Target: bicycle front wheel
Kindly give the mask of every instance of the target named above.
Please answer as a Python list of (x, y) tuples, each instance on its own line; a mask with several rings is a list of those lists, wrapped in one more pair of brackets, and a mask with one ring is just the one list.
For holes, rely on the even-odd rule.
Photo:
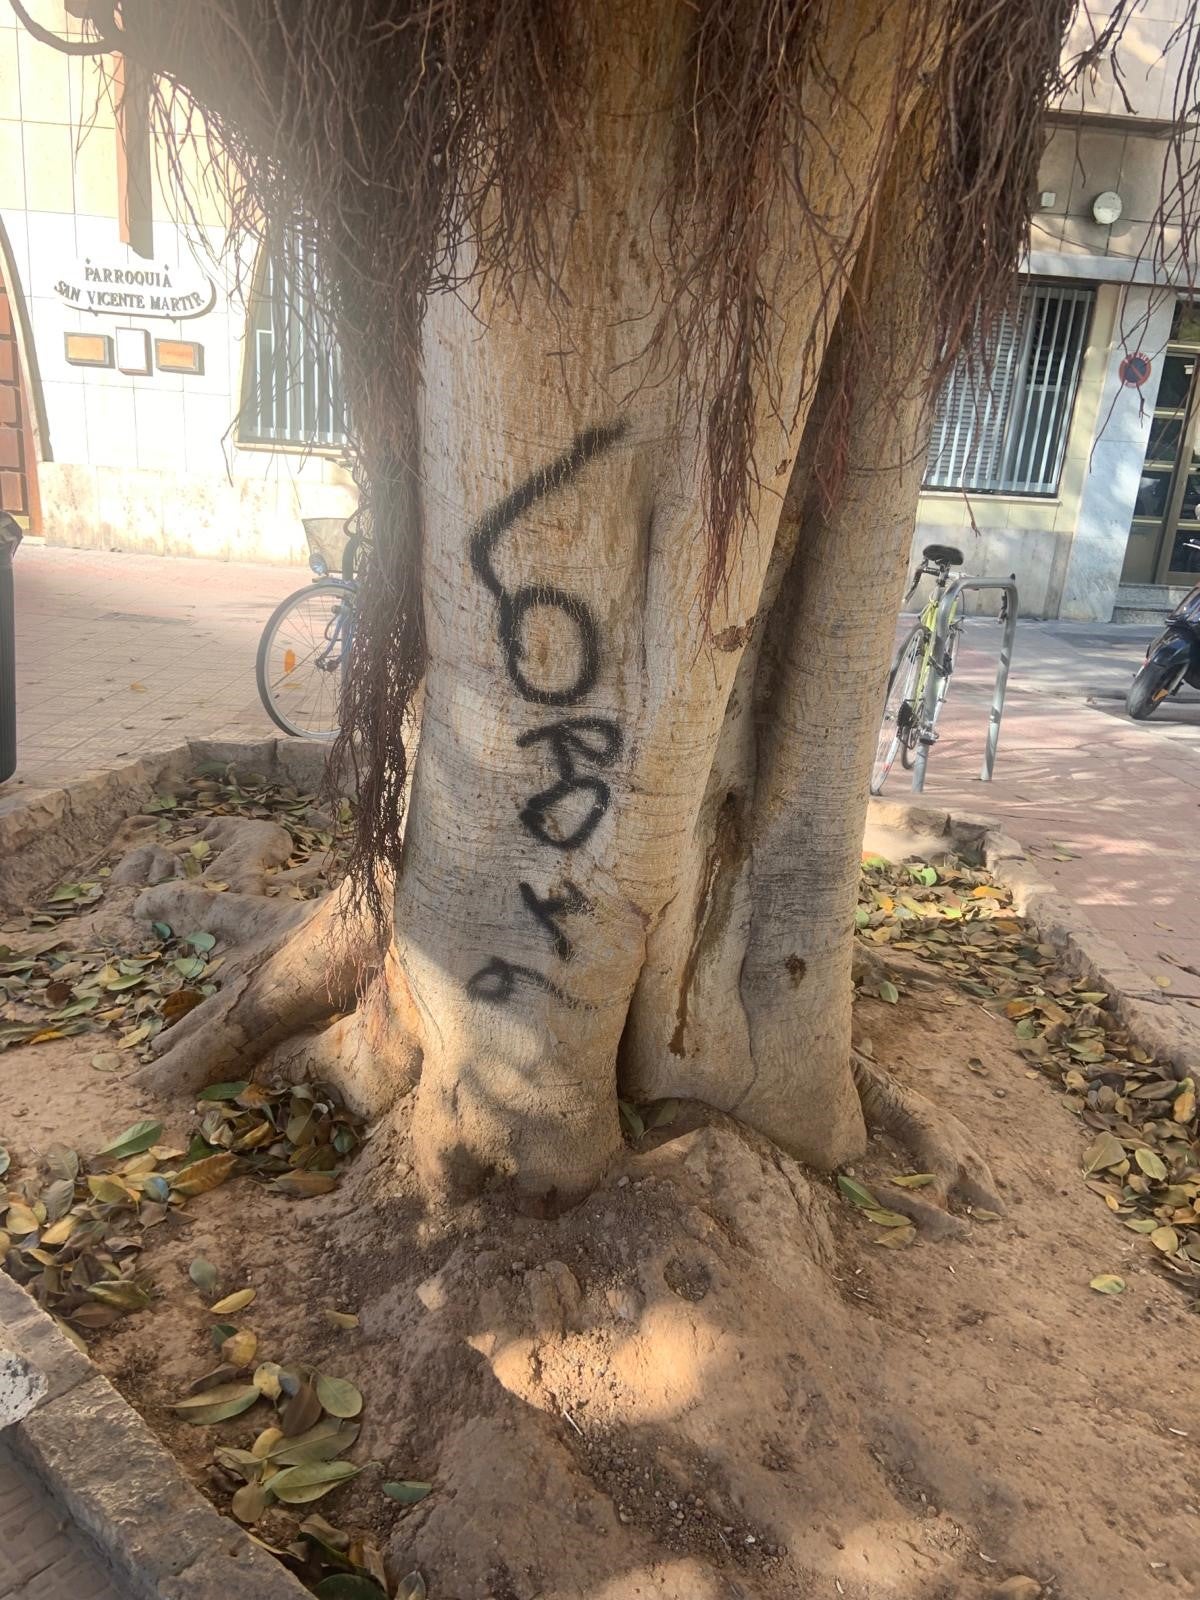
[[(940, 670), (936, 668), (931, 653), (929, 671), (937, 671), (937, 688), (929, 731), (935, 728), (948, 692), (950, 680), (956, 659), (961, 631), (961, 627), (956, 624), (950, 630)], [(905, 742), (901, 750), (901, 762), (905, 770), (912, 771), (917, 751), (917, 740), (914, 736), (910, 741)], [(918, 714), (922, 709), (927, 681), (920, 682), (920, 691), (916, 707)]]
[(299, 590), (280, 603), (266, 625), (259, 644), (256, 667), (258, 690), (265, 709), (275, 724), (291, 736), (331, 741), (338, 732), (341, 683), (353, 635), (356, 590), (354, 584), (331, 578)]
[(870, 788), (872, 794), (879, 794), (899, 752), (910, 748), (915, 742), (919, 720), (919, 707), (917, 703), (917, 684), (926, 645), (926, 629), (916, 623), (900, 647), (889, 675)]

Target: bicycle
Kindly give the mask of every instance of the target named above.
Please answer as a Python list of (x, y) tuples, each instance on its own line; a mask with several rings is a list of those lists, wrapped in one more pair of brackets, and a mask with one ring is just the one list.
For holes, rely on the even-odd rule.
[(354, 574), (359, 539), (353, 534), (344, 547), (340, 577), (330, 577), (327, 558), (310, 544), (310, 567), (315, 576), (309, 587), (294, 592), (278, 605), (265, 626), (257, 651), (256, 676), (260, 698), (273, 723), (292, 736), (332, 742), (338, 732), (342, 668), (352, 647), (357, 606), (358, 584)]
[[(934, 659), (935, 628), (938, 608), (951, 578), (951, 568), (961, 564), (964, 555), (957, 548), (933, 544), (925, 547), (904, 602), (910, 600), (923, 576), (933, 576), (936, 581), (935, 591), (899, 648), (889, 674), (870, 790), (871, 794), (879, 795), (899, 752), (904, 770), (912, 770), (920, 742), (932, 743), (936, 738), (936, 723), (948, 691), (964, 621), (959, 601), (955, 600), (942, 659)], [(924, 711), (930, 672), (938, 674), (937, 692), (927, 719)]]

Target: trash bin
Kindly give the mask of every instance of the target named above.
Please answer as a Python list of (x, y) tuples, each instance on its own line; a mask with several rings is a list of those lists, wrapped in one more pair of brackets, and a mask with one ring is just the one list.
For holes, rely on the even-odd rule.
[(12, 560), (22, 538), (22, 529), (10, 513), (0, 513), (0, 783), (13, 776), (17, 763), (14, 599)]

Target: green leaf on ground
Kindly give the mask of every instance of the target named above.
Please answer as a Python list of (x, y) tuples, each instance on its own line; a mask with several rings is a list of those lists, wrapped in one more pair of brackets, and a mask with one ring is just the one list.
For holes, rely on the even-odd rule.
[(321, 1375), (317, 1379), (317, 1393), (324, 1410), (334, 1417), (348, 1419), (357, 1416), (362, 1409), (363, 1398), (359, 1390), (346, 1379)]
[(1167, 1167), (1161, 1156), (1147, 1148), (1137, 1148), (1133, 1154), (1137, 1165), (1144, 1174), (1152, 1179), (1160, 1181), (1167, 1178)]
[(837, 1174), (837, 1186), (842, 1195), (856, 1205), (864, 1209), (879, 1209), (879, 1202), (871, 1192), (856, 1180), (843, 1174)]
[(256, 1386), (239, 1383), (229, 1383), (173, 1403), (172, 1409), (183, 1414), (183, 1420), (194, 1425), (210, 1424), (236, 1416), (248, 1409), (262, 1397)]
[(641, 1140), (646, 1130), (644, 1121), (638, 1108), (630, 1102), (623, 1100), (618, 1100), (620, 1121), (624, 1130), (633, 1141)]
[(192, 1261), (189, 1267), (189, 1277), (196, 1287), (206, 1294), (210, 1294), (216, 1289), (219, 1279), (218, 1271), (212, 1264), (202, 1257), (198, 1257)]
[(158, 1141), (163, 1131), (163, 1123), (151, 1120), (144, 1120), (130, 1126), (112, 1142), (96, 1152), (96, 1159), (116, 1160), (144, 1152)]
[(1113, 1133), (1105, 1132), (1100, 1135), (1089, 1148), (1084, 1157), (1084, 1173), (1088, 1174), (1117, 1166), (1126, 1159), (1126, 1154), (1120, 1141)]
[(363, 1469), (354, 1463), (337, 1460), (331, 1460), (286, 1468), (270, 1479), (270, 1487), (276, 1498), (286, 1504), (305, 1504), (322, 1497), (340, 1484), (356, 1476)]
[(372, 1580), (360, 1574), (336, 1573), (323, 1578), (316, 1586), (313, 1592), (318, 1600), (387, 1600), (385, 1592)]
[(383, 1485), (384, 1492), (402, 1505), (413, 1505), (418, 1503), (431, 1493), (433, 1484), (414, 1480), (387, 1481)]

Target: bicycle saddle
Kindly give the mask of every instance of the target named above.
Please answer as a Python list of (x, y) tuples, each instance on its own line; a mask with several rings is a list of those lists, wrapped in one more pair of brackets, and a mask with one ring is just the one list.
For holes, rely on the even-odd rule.
[(963, 562), (963, 554), (958, 548), (936, 544), (932, 544), (925, 547), (922, 553), (924, 559), (938, 565), (957, 566)]

